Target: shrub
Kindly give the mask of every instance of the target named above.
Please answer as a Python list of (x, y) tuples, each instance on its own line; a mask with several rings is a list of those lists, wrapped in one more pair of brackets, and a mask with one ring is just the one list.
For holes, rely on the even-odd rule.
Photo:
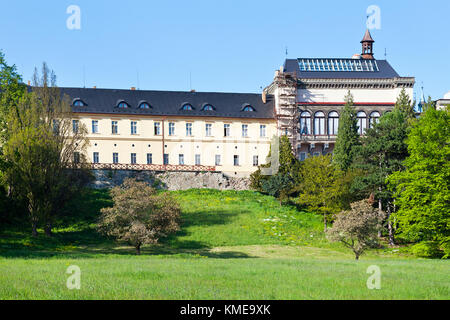
[(418, 243), (411, 247), (410, 252), (416, 256), (418, 257), (425, 258), (439, 258), (443, 256), (442, 252), (439, 248), (439, 246), (437, 242), (431, 241), (425, 241)]

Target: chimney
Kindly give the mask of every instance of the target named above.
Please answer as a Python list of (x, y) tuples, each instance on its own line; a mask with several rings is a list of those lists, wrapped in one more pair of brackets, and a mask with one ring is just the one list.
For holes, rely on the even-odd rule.
[(193, 89), (189, 91), (192, 93), (195, 93), (197, 91)]
[(93, 89), (96, 89), (98, 87), (94, 86), (93, 85)]
[(264, 104), (267, 102), (267, 94), (265, 90), (263, 90), (262, 95), (262, 100)]
[(32, 81), (28, 80), (28, 86), (31, 86), (31, 82)]
[(134, 91), (136, 90), (136, 87), (131, 87), (131, 90)]

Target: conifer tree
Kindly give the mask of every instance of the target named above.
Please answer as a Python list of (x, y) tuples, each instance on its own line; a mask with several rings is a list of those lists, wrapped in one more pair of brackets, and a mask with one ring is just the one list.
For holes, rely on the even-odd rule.
[(334, 151), (334, 161), (338, 168), (344, 171), (348, 170), (353, 161), (353, 151), (355, 147), (360, 144), (360, 140), (357, 121), (356, 112), (353, 106), (354, 104), (353, 97), (350, 90), (345, 98), (346, 103), (341, 113), (340, 117), (338, 134), (336, 144)]
[(404, 113), (408, 119), (414, 119), (415, 117), (414, 104), (416, 103), (412, 103), (409, 96), (406, 92), (403, 88), (396, 102), (395, 108), (398, 109)]

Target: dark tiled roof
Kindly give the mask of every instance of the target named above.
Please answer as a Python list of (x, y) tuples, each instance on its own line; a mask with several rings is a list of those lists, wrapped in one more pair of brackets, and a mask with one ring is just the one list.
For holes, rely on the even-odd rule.
[[(188, 116), (238, 118), (251, 118), (270, 119), (274, 117), (273, 113), (274, 105), (272, 97), (269, 96), (265, 105), (262, 101), (261, 94), (231, 93), (213, 93), (197, 92), (163, 91), (127, 90), (111, 89), (77, 88), (61, 88), (61, 93), (69, 96), (73, 103), (77, 98), (81, 100), (88, 106), (80, 107), (73, 107), (73, 111), (79, 113), (122, 114), (134, 115), (132, 114), (167, 116)], [(118, 109), (117, 104), (121, 101), (125, 102), (131, 107), (124, 109)], [(181, 110), (184, 104), (189, 104), (193, 106), (194, 110), (189, 111)], [(251, 105), (255, 110), (254, 112), (246, 112), (241, 110), (247, 105)], [(212, 111), (202, 111), (203, 107), (207, 104), (211, 105), (216, 109)], [(142, 102), (146, 102), (152, 107), (149, 109), (140, 109), (139, 106)]]
[[(379, 71), (372, 71), (368, 72), (362, 71), (300, 71), (298, 59), (286, 59), (284, 66), (284, 71), (296, 74), (298, 79), (386, 79), (400, 77), (399, 75), (386, 60), (375, 60), (378, 67)], [(327, 58), (330, 59), (335, 59), (333, 58)]]

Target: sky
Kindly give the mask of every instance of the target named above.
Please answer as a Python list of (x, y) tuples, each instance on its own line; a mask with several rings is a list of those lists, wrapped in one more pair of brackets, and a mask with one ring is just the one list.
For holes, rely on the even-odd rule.
[[(380, 9), (379, 29), (370, 30), (375, 41), (375, 58), (384, 60), (386, 51), (387, 59), (400, 75), (416, 77), (416, 91), (419, 96), (422, 85), (426, 96), (438, 99), (450, 90), (450, 23), (448, 19), (450, 0), (411, 0), (307, 1), (267, 0), (249, 1), (221, 0), (197, 1), (193, 0), (175, 1), (130, 0), (126, 1), (104, 0), (34, 0), (22, 1), (0, 0), (0, 46), (9, 64), (15, 64), (25, 81), (30, 80), (35, 67), (41, 66), (44, 60), (55, 72), (59, 86), (73, 87), (126, 88), (135, 87), (144, 90), (191, 90), (213, 92), (259, 92), (273, 80), (274, 71), (282, 66), (287, 53), (287, 58), (314, 57), (346, 58), (361, 52), (361, 40), (365, 32), (368, 6), (375, 5)], [(80, 7), (80, 28), (69, 29), (66, 21), (73, 22), (73, 12), (66, 13), (71, 4)]]

